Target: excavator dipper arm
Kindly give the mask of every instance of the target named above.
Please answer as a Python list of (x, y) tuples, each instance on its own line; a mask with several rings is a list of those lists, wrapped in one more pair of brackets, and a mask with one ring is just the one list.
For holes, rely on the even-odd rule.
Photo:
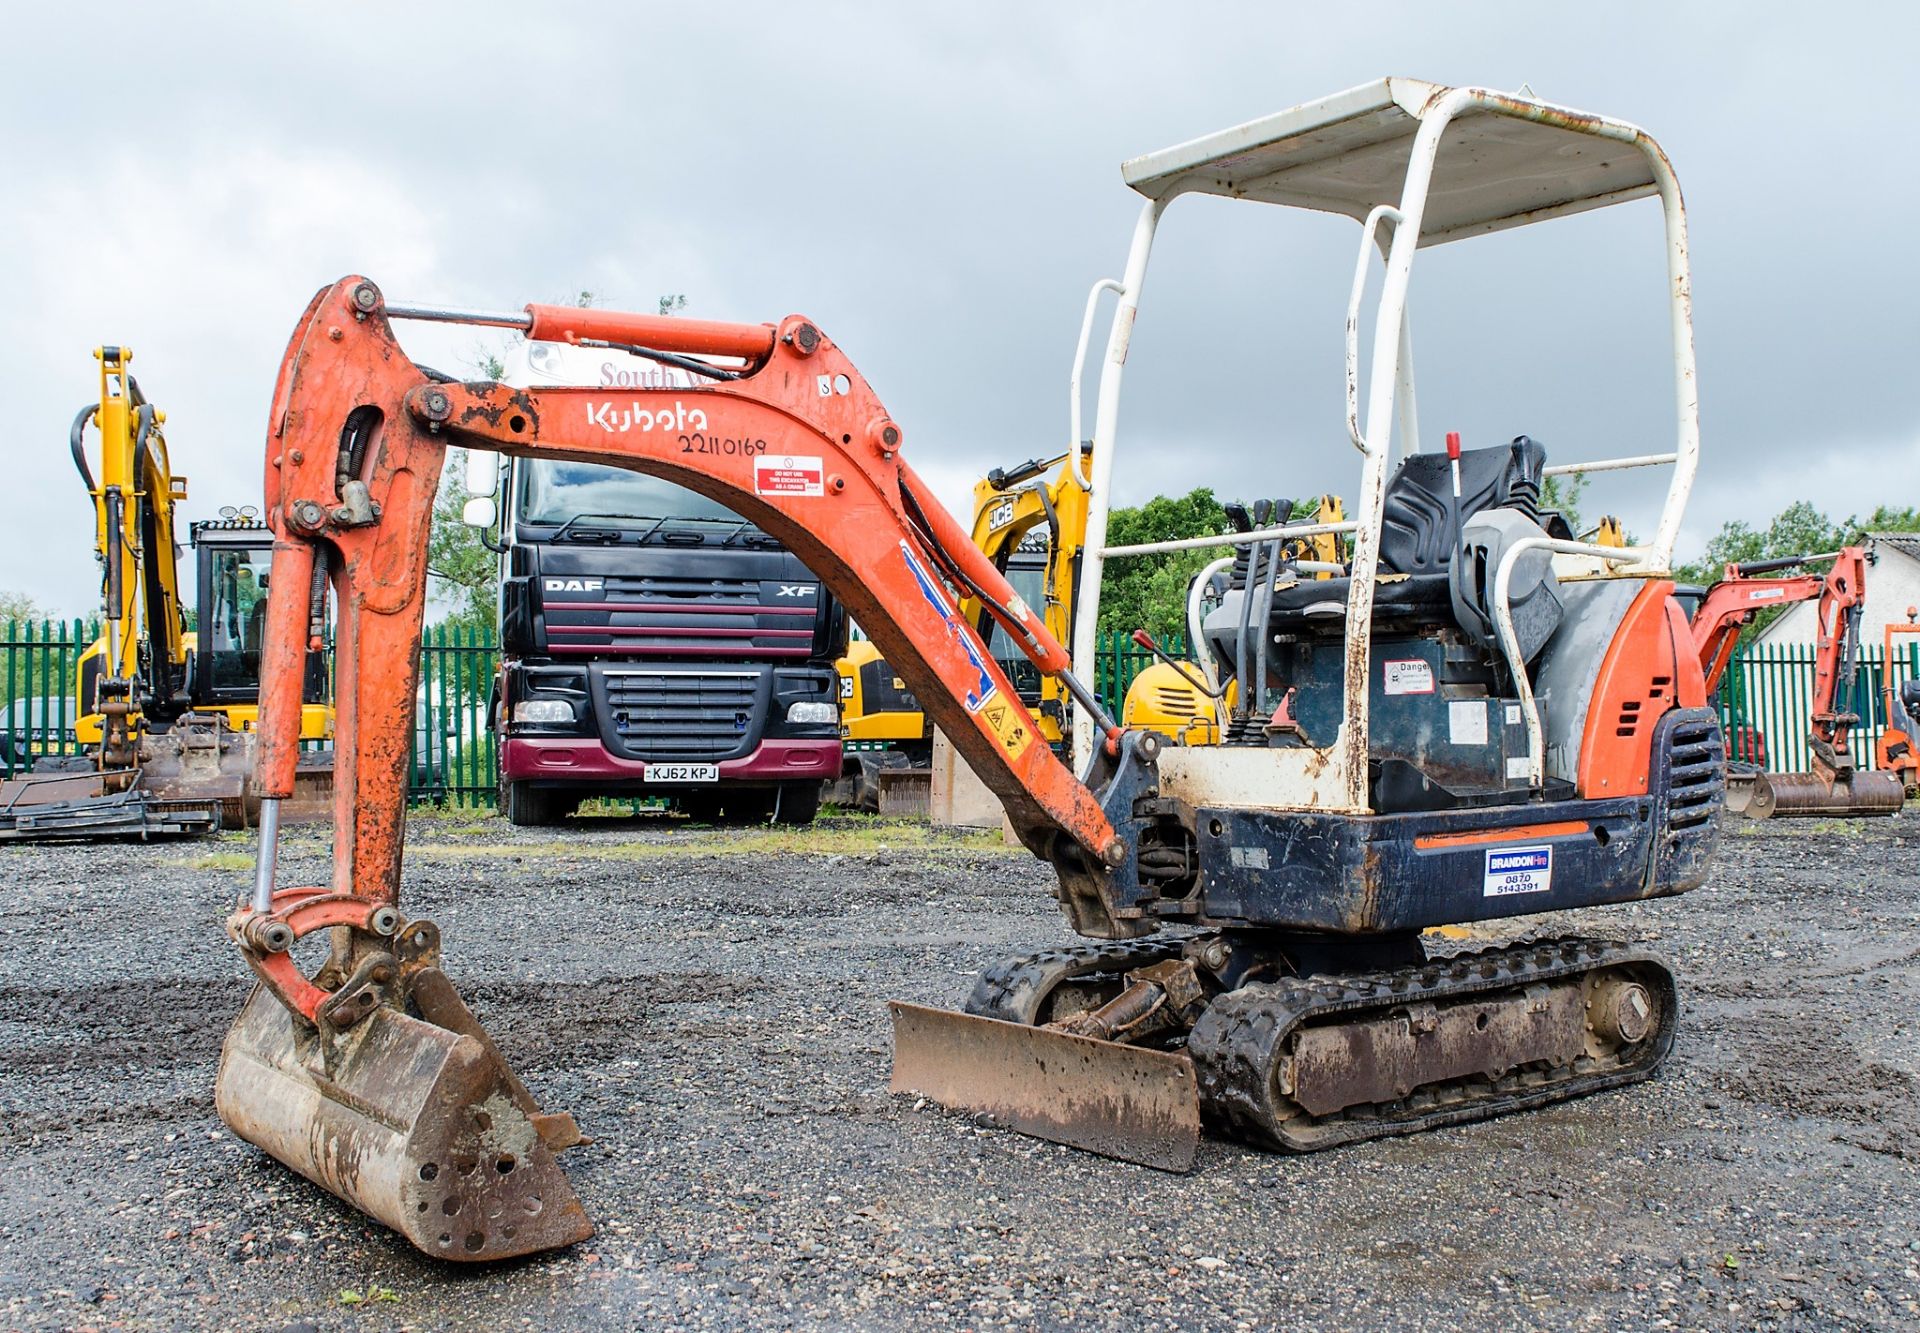
[[(406, 787), (426, 592), (429, 526), (447, 445), (625, 467), (668, 478), (721, 502), (788, 545), (860, 621), (954, 745), (1003, 801), (1023, 842), (1058, 869), (1061, 901), (1081, 933), (1122, 938), (1155, 929), (1118, 905), (1141, 874), (1135, 804), (1152, 790), (1157, 737), (1108, 731), (1088, 785), (1058, 760), (957, 602), (974, 597), (1036, 664), (1104, 719), (1057, 641), (901, 459), (902, 433), (853, 364), (806, 319), (743, 326), (535, 305), (518, 321), (531, 338), (644, 348), (652, 355), (730, 359), (704, 387), (623, 392), (456, 383), (412, 363), (395, 339), (378, 288), (351, 276), (315, 296), (284, 357), (271, 409), (264, 494), (276, 544), (262, 652), (259, 784), (264, 797), (255, 892), (228, 919), (228, 930), (260, 982), (228, 1037), (215, 1090), (220, 1115), (242, 1136), (440, 1257), (484, 1261), (566, 1245), (592, 1231), (553, 1154), (581, 1138), (570, 1117), (542, 1112), (440, 970), (438, 930), (399, 909)], [(281, 888), (273, 863), (278, 800), (292, 793), (306, 657), (322, 635), (328, 587), (335, 598), (335, 841), (330, 884)], [(320, 931), (331, 941), (326, 962), (308, 974), (293, 956), (298, 939)]]

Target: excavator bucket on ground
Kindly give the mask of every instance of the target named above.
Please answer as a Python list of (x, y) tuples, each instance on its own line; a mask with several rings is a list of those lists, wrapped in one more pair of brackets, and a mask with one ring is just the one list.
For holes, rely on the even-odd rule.
[(1857, 770), (1828, 782), (1815, 773), (1757, 773), (1744, 785), (1744, 804), (1737, 804), (1731, 783), (1729, 789), (1729, 806), (1749, 818), (1760, 819), (1794, 817), (1859, 817), (1890, 816), (1899, 813), (1905, 800), (1905, 786), (1896, 774), (1867, 770)]
[[(365, 900), (295, 891), (275, 916), (234, 934), (262, 978), (226, 1038), (216, 1083), (216, 1110), (234, 1132), (350, 1204), (389, 1225), (426, 1253), (461, 1261), (498, 1260), (568, 1245), (591, 1236), (593, 1227), (555, 1159), (556, 1151), (583, 1141), (570, 1116), (543, 1114), (437, 965), (439, 933), (429, 922), (402, 920), (390, 907), (368, 911)], [(339, 928), (353, 943), (315, 977), (324, 991), (298, 977), (285, 950), (297, 934)]]

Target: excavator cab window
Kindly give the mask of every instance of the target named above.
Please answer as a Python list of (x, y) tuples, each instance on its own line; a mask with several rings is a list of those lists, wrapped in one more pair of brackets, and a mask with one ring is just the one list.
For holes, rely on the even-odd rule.
[(259, 681), (260, 646), (267, 603), (266, 594), (271, 551), (236, 547), (216, 550), (209, 554), (211, 599), (203, 612), (198, 650), (200, 672), (213, 698), (230, 697), (237, 692), (256, 693)]

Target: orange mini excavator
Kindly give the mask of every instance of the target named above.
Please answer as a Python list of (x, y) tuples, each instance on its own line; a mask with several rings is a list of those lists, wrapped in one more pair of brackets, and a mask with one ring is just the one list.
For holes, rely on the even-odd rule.
[[(1852, 732), (1861, 723), (1853, 702), (1869, 556), (1862, 546), (1850, 546), (1833, 553), (1789, 557), (1727, 565), (1724, 578), (1707, 588), (1692, 618), (1692, 630), (1709, 694), (1713, 693), (1733, 655), (1740, 629), (1760, 611), (1818, 598), (1815, 621), (1816, 653), (1808, 741), (1811, 771), (1795, 773), (1768, 772), (1754, 763), (1728, 763), (1727, 807), (1755, 819), (1792, 816), (1876, 816), (1897, 814), (1903, 806), (1906, 785), (1898, 772), (1857, 768), (1851, 746)], [(1824, 575), (1806, 567), (1830, 561)]]
[[(1056, 871), (1059, 904), (1083, 941), (988, 966), (963, 1013), (896, 1004), (894, 1083), (1037, 1135), (1173, 1170), (1191, 1165), (1202, 1123), (1252, 1143), (1303, 1151), (1511, 1112), (1647, 1077), (1670, 1048), (1678, 1018), (1673, 977), (1636, 945), (1565, 936), (1469, 951), (1423, 940), (1425, 928), (1676, 894), (1703, 882), (1718, 832), (1724, 782), (1723, 743), (1667, 566), (1698, 452), (1683, 210), (1664, 154), (1635, 126), (1487, 90), (1388, 79), (1127, 164), (1144, 208), (1119, 293), (1101, 372), (1082, 621), (1096, 618), (1106, 527), (1118, 386), (1155, 222), (1170, 200), (1197, 191), (1342, 213), (1363, 224), (1359, 288), (1375, 250), (1385, 263), (1365, 417), (1350, 372), (1349, 431), (1360, 472), (1351, 519), (1254, 529), (1217, 538), (1244, 551), (1203, 627), (1214, 671), (1239, 682), (1216, 744), (1185, 747), (1115, 725), (1061, 646), (904, 460), (906, 437), (852, 360), (810, 320), (731, 324), (537, 305), (503, 313), (391, 305), (372, 281), (350, 276), (318, 292), (292, 335), (272, 404), (264, 492), (276, 541), (265, 636), (259, 784), (270, 799), (292, 791), (303, 662), (329, 585), (336, 609), (336, 838), (329, 884), (278, 884), (273, 800), (264, 807), (257, 880), (227, 925), (258, 982), (227, 1040), (216, 1087), (219, 1114), (242, 1136), (439, 1257), (481, 1261), (568, 1244), (592, 1229), (553, 1154), (579, 1137), (570, 1117), (542, 1112), (441, 971), (439, 931), (399, 904), (405, 785), (433, 500), (447, 446), (616, 465), (667, 478), (716, 499), (791, 548), (846, 606), (1004, 808), (1022, 844)], [(1583, 543), (1541, 499), (1547, 452), (1535, 439), (1422, 453), (1413, 426), (1404, 296), (1415, 248), (1656, 194), (1665, 216), (1678, 432), (1672, 453), (1557, 465), (1558, 472), (1670, 466), (1673, 480), (1654, 540), (1634, 548)], [(615, 347), (698, 370), (701, 387), (619, 390), (456, 383), (412, 363), (392, 334), (399, 317), (513, 326), (531, 339)], [(1073, 767), (1050, 747), (959, 605), (971, 598), (1078, 707)], [(1338, 535), (1337, 576), (1299, 577), (1296, 537)], [(325, 930), (325, 962), (300, 962), (295, 941)]]

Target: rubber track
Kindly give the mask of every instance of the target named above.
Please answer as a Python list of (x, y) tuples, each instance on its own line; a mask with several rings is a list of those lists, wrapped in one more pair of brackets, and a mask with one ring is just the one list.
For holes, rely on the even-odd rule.
[[(1657, 957), (1635, 947), (1571, 936), (1455, 955), (1402, 969), (1252, 984), (1218, 998), (1206, 1009), (1189, 1036), (1188, 1051), (1195, 1064), (1203, 1114), (1217, 1131), (1250, 1143), (1302, 1153), (1376, 1137), (1401, 1135), (1498, 1115), (1649, 1078), (1671, 1047), (1678, 1012), (1670, 973)], [(1494, 1083), (1476, 1082), (1464, 1100), (1443, 1101), (1418, 1091), (1405, 1102), (1312, 1120), (1291, 1119), (1284, 1128), (1272, 1100), (1272, 1070), (1289, 1036), (1301, 1023), (1345, 1011), (1366, 1010), (1381, 1014), (1402, 1003), (1447, 1000), (1516, 989), (1530, 983), (1632, 964), (1662, 982), (1662, 1027), (1636, 1051), (1633, 1065), (1570, 1074), (1547, 1082), (1521, 1071)]]
[(1156, 936), (1128, 941), (1099, 941), (1045, 950), (1001, 962), (982, 971), (965, 1006), (965, 1013), (1033, 1026), (1046, 996), (1063, 981), (1082, 975), (1114, 972), (1148, 965), (1181, 955), (1185, 936)]

